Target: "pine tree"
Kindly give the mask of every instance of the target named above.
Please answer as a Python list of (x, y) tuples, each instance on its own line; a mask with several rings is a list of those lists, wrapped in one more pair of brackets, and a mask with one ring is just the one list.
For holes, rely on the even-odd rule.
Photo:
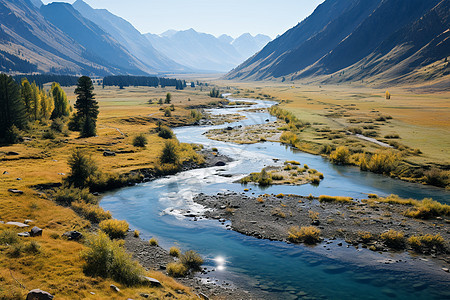
[(12, 77), (10, 77), (5, 74), (0, 74), (0, 140), (4, 140), (7, 135), (8, 131), (13, 131), (13, 126), (21, 129), (25, 126), (27, 117), (25, 107), (22, 101), (19, 87)]
[(165, 101), (166, 104), (170, 104), (171, 102), (172, 97), (170, 93), (167, 93)]
[(52, 113), (51, 118), (54, 119), (65, 116), (69, 116), (70, 112), (70, 107), (69, 103), (67, 99), (67, 95), (58, 83), (54, 82), (51, 87), (50, 92), (51, 96), (53, 97), (54, 105), (54, 109)]
[(33, 96), (33, 91), (31, 85), (27, 79), (26, 78), (22, 78), (21, 85), (22, 85), (21, 92), (21, 97), (26, 109), (27, 116), (30, 120), (31, 119), (32, 113), (31, 104)]
[(41, 97), (39, 89), (34, 81), (31, 85), (32, 91), (32, 95), (30, 103), (31, 119), (35, 121), (40, 120), (41, 114), (40, 116), (41, 108)]
[(95, 94), (93, 93), (94, 87), (91, 79), (87, 76), (83, 76), (79, 78), (77, 88), (75, 89), (75, 93), (77, 96), (77, 100), (75, 104), (77, 111), (74, 117), (73, 121), (77, 123), (78, 130), (81, 130), (81, 136), (86, 137), (95, 135), (96, 122), (99, 112), (99, 108), (98, 103), (95, 99)]

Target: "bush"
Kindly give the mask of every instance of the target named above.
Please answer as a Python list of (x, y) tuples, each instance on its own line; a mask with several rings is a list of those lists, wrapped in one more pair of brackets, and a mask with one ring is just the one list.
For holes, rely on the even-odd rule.
[(174, 257), (179, 257), (181, 253), (180, 249), (176, 247), (171, 247), (169, 251), (169, 254)]
[(367, 231), (358, 231), (358, 234), (361, 239), (363, 243), (367, 243), (371, 241), (373, 238), (373, 237), (372, 233), (371, 233)]
[(182, 253), (179, 258), (181, 263), (189, 269), (187, 270), (197, 271), (201, 270), (201, 266), (204, 262), (202, 258), (199, 254), (192, 250), (188, 250), (190, 251), (186, 251), (183, 255)]
[(404, 244), (405, 240), (403, 232), (399, 232), (392, 229), (390, 229), (390, 230), (381, 234), (381, 238), (385, 244), (387, 246), (394, 249), (400, 249), (404, 247)]
[(56, 202), (62, 205), (70, 206), (73, 202), (82, 201), (80, 202), (95, 204), (97, 203), (97, 199), (91, 194), (87, 188), (82, 189), (70, 187), (65, 187), (58, 189), (54, 195), (55, 198), (54, 198)]
[(280, 141), (283, 143), (293, 145), (291, 146), (295, 146), (299, 141), (299, 140), (298, 136), (294, 133), (290, 131), (286, 131), (282, 133), (280, 137)]
[(344, 146), (339, 146), (335, 151), (331, 152), (330, 157), (330, 161), (335, 164), (337, 164), (344, 165), (349, 164), (351, 154), (348, 148)]
[(16, 232), (8, 229), (6, 229), (1, 231), (0, 232), (0, 245), (11, 245), (15, 244), (19, 242), (19, 239)]
[(160, 160), (161, 164), (178, 164), (179, 162), (179, 158), (178, 145), (175, 141), (169, 140), (167, 142), (166, 140), (164, 147), (160, 156)]
[(128, 230), (129, 229), (129, 225), (126, 221), (122, 220), (119, 220), (111, 219), (109, 220), (105, 220), (101, 222), (100, 222), (99, 226), (109, 237), (113, 239), (116, 238), (123, 238)]
[(273, 174), (271, 175), (272, 179), (277, 181), (282, 180), (284, 179), (283, 175), (275, 174)]
[(137, 230), (134, 230), (134, 236), (135, 238), (139, 238), (140, 234), (141, 233)]
[(50, 126), (50, 129), (56, 132), (58, 132), (62, 133), (64, 129), (64, 120), (61, 118), (57, 118), (53, 120)]
[(104, 211), (104, 209), (96, 205), (88, 204), (84, 202), (78, 201), (72, 203), (72, 207), (74, 211), (81, 215), (85, 218), (91, 222), (96, 223), (98, 223), (112, 218), (112, 214), (108, 211)]
[(83, 252), (82, 256), (85, 262), (83, 269), (86, 274), (90, 276), (99, 276), (112, 278), (116, 281), (129, 286), (137, 285), (142, 283), (142, 277), (145, 273), (143, 268), (120, 246), (119, 242), (110, 240), (106, 234), (99, 231), (97, 235), (90, 236), (87, 243), (88, 249)]
[(364, 156), (360, 162), (360, 170), (367, 170), (376, 173), (385, 174), (389, 174), (396, 169), (399, 164), (401, 160), (401, 155), (391, 150), (386, 150), (382, 151), (379, 151), (372, 155), (368, 155)]
[(320, 195), (319, 197), (319, 201), (322, 202), (327, 202), (332, 203), (330, 202), (347, 203), (351, 203), (353, 202), (351, 197), (334, 196)]
[(171, 117), (172, 115), (170, 108), (165, 108), (164, 111), (164, 117)]
[(408, 239), (408, 243), (410, 244), (413, 249), (419, 252), (423, 252), (429, 249), (433, 249), (434, 248), (439, 250), (443, 250), (445, 247), (445, 241), (443, 237), (439, 234), (434, 235), (428, 234), (420, 236), (412, 236)]
[(265, 169), (262, 169), (258, 180), (258, 184), (261, 186), (267, 186), (271, 184), (272, 183), (272, 179), (270, 175), (267, 173)]
[(148, 142), (146, 136), (144, 134), (140, 134), (136, 136), (135, 136), (133, 140), (133, 146), (138, 147), (144, 147), (146, 146)]
[(42, 138), (45, 139), (50, 139), (52, 140), (56, 138), (56, 135), (54, 131), (52, 130), (47, 130), (49, 131), (44, 131), (43, 135), (42, 133)]
[(185, 265), (179, 262), (170, 262), (166, 267), (167, 273), (168, 271), (169, 276), (176, 277), (183, 277), (187, 275), (188, 269)]
[(35, 241), (31, 241), (31, 242), (25, 245), (23, 249), (26, 252), (32, 254), (36, 254), (40, 253), (41, 250), (40, 249), (41, 247), (39, 243)]
[(158, 244), (158, 240), (156, 238), (152, 237), (149, 241), (149, 244), (153, 246), (159, 245)]
[(433, 217), (444, 215), (445, 216), (450, 216), (450, 206), (445, 204), (440, 203), (431, 199), (424, 199), (421, 201), (414, 201), (413, 203), (416, 207), (408, 209), (405, 213), (405, 215), (412, 218), (423, 219), (429, 219)]
[(71, 169), (69, 176), (65, 179), (68, 184), (80, 188), (87, 187), (90, 178), (94, 176), (97, 171), (97, 167), (96, 164), (88, 154), (82, 150), (76, 148), (72, 153), (69, 159), (68, 163)]
[(425, 172), (425, 182), (428, 184), (440, 187), (444, 187), (449, 184), (449, 174), (447, 170), (447, 172), (436, 168), (433, 168)]
[(174, 133), (173, 132), (169, 127), (165, 126), (161, 126), (161, 127), (158, 133), (158, 136), (165, 139), (170, 139), (174, 137)]
[(313, 226), (303, 227), (299, 228), (298, 226), (294, 226), (289, 229), (288, 234), (288, 240), (289, 240), (296, 243), (300, 242), (304, 242), (306, 244), (315, 244), (320, 242), (320, 236), (321, 230)]

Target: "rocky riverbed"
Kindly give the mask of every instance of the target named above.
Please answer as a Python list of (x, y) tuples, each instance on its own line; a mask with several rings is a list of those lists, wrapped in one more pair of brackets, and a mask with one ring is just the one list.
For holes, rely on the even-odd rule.
[[(366, 203), (362, 201), (341, 202), (320, 202), (317, 198), (292, 195), (266, 195), (255, 197), (244, 194), (230, 192), (212, 195), (199, 194), (193, 201), (211, 209), (205, 213), (206, 217), (222, 221), (231, 220), (230, 228), (238, 232), (259, 238), (283, 241), (288, 241), (288, 232), (293, 226), (304, 227), (312, 226), (320, 230), (320, 236), (325, 245), (329, 240), (342, 239), (338, 246), (350, 246), (368, 248), (376, 252), (399, 251), (413, 251), (413, 246), (407, 241), (410, 236), (440, 235), (444, 241), (442, 248), (434, 245), (414, 251), (438, 260), (444, 271), (448, 270), (450, 259), (449, 253), (450, 221), (447, 216), (428, 220), (415, 219), (404, 216), (405, 205), (397, 204), (381, 203), (373, 200)], [(381, 235), (391, 229), (403, 233), (404, 237), (403, 241), (399, 248), (394, 249), (388, 245)]]

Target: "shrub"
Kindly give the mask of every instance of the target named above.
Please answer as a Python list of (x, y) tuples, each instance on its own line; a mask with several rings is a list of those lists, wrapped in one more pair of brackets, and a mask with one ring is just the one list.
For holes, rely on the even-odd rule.
[(180, 255), (180, 262), (190, 270), (197, 271), (201, 270), (201, 266), (204, 262), (200, 255), (194, 251), (193, 250), (189, 250), (184, 253), (185, 254)]
[(322, 202), (332, 202), (345, 203), (349, 203), (353, 202), (351, 197), (334, 196), (320, 195), (319, 197), (319, 201)]
[(172, 262), (168, 264), (167, 263), (166, 269), (169, 275), (169, 276), (176, 277), (183, 277), (187, 275), (188, 269), (185, 265), (180, 262)]
[(106, 234), (99, 231), (97, 235), (93, 235), (88, 238), (87, 249), (81, 254), (85, 262), (83, 269), (86, 275), (93, 276), (111, 277), (116, 281), (129, 286), (140, 284), (142, 281), (141, 277), (145, 274), (143, 268), (120, 246), (119, 242), (110, 240)]
[(394, 249), (400, 249), (404, 247), (404, 244), (405, 240), (403, 232), (396, 231), (392, 229), (390, 229), (390, 230), (381, 234), (381, 238), (385, 244), (387, 246)]
[(420, 236), (411, 236), (408, 240), (408, 242), (414, 250), (421, 252), (423, 252), (427, 249), (430, 249), (435, 248), (440, 250), (444, 249), (445, 245), (445, 241), (443, 237), (439, 234), (434, 235), (428, 234)]
[(68, 163), (71, 169), (69, 176), (65, 179), (69, 185), (73, 185), (75, 187), (86, 187), (90, 178), (97, 172), (97, 168), (96, 163), (92, 160), (90, 156), (86, 154), (83, 150), (77, 149), (72, 152), (72, 153), (69, 159)]
[(431, 199), (424, 199), (421, 201), (412, 201), (415, 207), (408, 209), (405, 213), (406, 216), (414, 218), (423, 219), (428, 219), (434, 217), (443, 215), (447, 216), (450, 215), (450, 206), (445, 204), (440, 203)]
[(1, 231), (0, 232), (0, 245), (11, 245), (15, 244), (19, 242), (19, 239), (16, 232), (8, 229), (6, 229)]
[(308, 211), (308, 214), (312, 221), (318, 220), (319, 218), (319, 212), (311, 211), (312, 210)]
[(4, 138), (5, 142), (11, 144), (15, 144), (20, 142), (23, 140), (22, 136), (22, 132), (14, 125), (13, 125), (7, 129)]
[(104, 209), (96, 205), (90, 204), (84, 203), (86, 202), (77, 201), (72, 204), (72, 206), (73, 210), (84, 217), (88, 220), (94, 223), (98, 223), (112, 218), (112, 214), (108, 211), (104, 211)]
[(428, 184), (441, 187), (445, 187), (449, 182), (449, 173), (445, 171), (437, 169), (438, 168), (433, 168), (425, 172), (425, 182)]
[(138, 147), (145, 147), (148, 143), (146, 136), (144, 134), (140, 134), (136, 136), (135, 136), (133, 140), (133, 146)]
[(134, 230), (134, 236), (135, 238), (139, 238), (140, 234), (141, 233), (137, 230)]
[(283, 175), (279, 174), (273, 174), (271, 175), (272, 179), (277, 181), (282, 180), (284, 179)]
[(52, 140), (56, 138), (56, 135), (54, 131), (52, 130), (47, 130), (49, 131), (44, 131), (43, 135), (42, 133), (42, 138), (45, 139), (50, 139)]
[(291, 146), (295, 146), (299, 141), (299, 140), (298, 136), (294, 133), (290, 131), (286, 131), (282, 133), (280, 137), (280, 141), (283, 143), (293, 145)]
[(273, 216), (277, 216), (283, 218), (287, 217), (286, 216), (286, 215), (282, 210), (281, 208), (275, 208), (271, 211), (271, 215)]
[(159, 245), (158, 244), (158, 240), (156, 238), (152, 237), (149, 241), (149, 244), (153, 246)]
[(41, 247), (39, 243), (35, 241), (31, 241), (31, 242), (26, 244), (23, 248), (24, 251), (31, 254), (36, 254), (40, 253), (41, 250), (40, 249)]
[(319, 242), (320, 242), (320, 236), (321, 230), (313, 226), (303, 227), (299, 228), (298, 226), (293, 226), (289, 229), (288, 234), (288, 240), (289, 240), (296, 243), (300, 242), (304, 242), (306, 244), (315, 244)]
[(169, 254), (174, 257), (179, 257), (181, 253), (180, 249), (176, 247), (171, 247), (169, 251)]
[(169, 140), (167, 142), (166, 140), (164, 147), (160, 156), (160, 162), (163, 164), (178, 164), (179, 162), (179, 156), (178, 145), (175, 141)]
[(165, 139), (170, 139), (174, 137), (174, 133), (173, 132), (169, 127), (165, 126), (161, 126), (161, 127), (158, 133), (158, 136)]
[(339, 146), (335, 151), (331, 152), (330, 157), (331, 162), (335, 164), (340, 164), (342, 165), (349, 164), (351, 154), (348, 148), (344, 146)]
[(296, 161), (287, 161), (283, 164), (299, 165), (300, 165), (300, 162)]
[(164, 117), (171, 117), (172, 115), (170, 108), (165, 108), (164, 111)]
[(81, 201), (85, 203), (97, 204), (97, 199), (91, 194), (87, 188), (82, 189), (70, 187), (64, 187), (59, 189), (58, 189), (54, 195), (55, 199), (56, 202), (62, 205), (70, 206), (73, 202)]
[(112, 219), (108, 220), (105, 220), (101, 222), (100, 222), (99, 226), (109, 237), (113, 239), (116, 238), (123, 238), (129, 228), (129, 226), (127, 222), (123, 220), (119, 220)]
[(368, 170), (375, 173), (385, 174), (389, 174), (396, 169), (401, 160), (401, 156), (400, 153), (396, 153), (391, 150), (386, 150), (382, 151), (379, 151), (372, 155), (363, 156), (360, 162), (360, 170)]
[(358, 234), (359, 236), (363, 242), (363, 243), (367, 243), (371, 241), (373, 237), (372, 233), (371, 233), (367, 231), (358, 231)]
[(269, 175), (265, 169), (262, 169), (258, 180), (258, 184), (261, 186), (267, 186), (271, 184), (272, 183), (272, 179), (270, 175)]

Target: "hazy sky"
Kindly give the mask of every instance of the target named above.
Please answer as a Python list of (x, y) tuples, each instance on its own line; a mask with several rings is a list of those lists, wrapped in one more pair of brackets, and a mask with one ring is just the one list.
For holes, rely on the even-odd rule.
[[(218, 36), (225, 33), (235, 37), (247, 32), (254, 35), (260, 33), (268, 35), (274, 38), (295, 25), (313, 12), (314, 8), (325, 0), (189, 0), (83, 0), (94, 8), (104, 8), (132, 23), (142, 33), (161, 33), (169, 29), (182, 30), (193, 28), (197, 31), (208, 33)], [(58, 2), (66, 2), (73, 3), (75, 0), (59, 0)], [(45, 4), (57, 1), (51, 0), (42, 0)]]

